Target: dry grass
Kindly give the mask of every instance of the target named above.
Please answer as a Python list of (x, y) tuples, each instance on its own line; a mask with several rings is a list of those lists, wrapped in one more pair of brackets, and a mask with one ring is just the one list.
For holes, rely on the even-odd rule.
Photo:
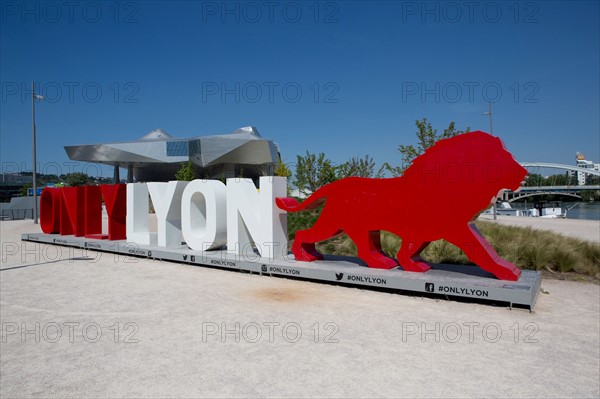
[[(477, 226), (501, 257), (515, 264), (522, 269), (541, 270), (553, 273), (576, 273), (600, 281), (600, 245), (594, 243), (560, 235), (552, 232), (536, 230), (528, 228), (500, 225), (481, 221), (477, 221)], [(421, 255), (427, 260), (434, 263), (472, 264), (463, 252), (455, 246), (443, 240), (439, 240), (430, 244)], [(356, 256), (357, 250), (353, 242), (346, 235), (342, 235), (318, 244), (317, 248), (323, 253), (328, 254)], [(290, 238), (294, 238), (296, 230), (309, 228), (316, 220), (320, 212), (319, 209), (309, 212), (303, 212), (296, 214), (289, 214), (289, 228)], [(387, 232), (381, 232), (382, 250), (390, 257), (395, 257), (401, 245), (401, 238)]]

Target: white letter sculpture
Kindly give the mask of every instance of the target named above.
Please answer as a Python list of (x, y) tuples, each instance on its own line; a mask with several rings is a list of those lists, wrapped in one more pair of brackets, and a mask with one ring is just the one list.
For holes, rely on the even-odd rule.
[(221, 182), (217, 180), (194, 180), (189, 183), (183, 192), (181, 203), (182, 227), (183, 238), (191, 249), (202, 251), (222, 247), (227, 243), (226, 222), (226, 186)]
[(260, 177), (260, 191), (258, 191), (251, 179), (227, 179), (227, 247), (229, 253), (243, 254), (247, 253), (252, 242), (255, 244), (260, 256), (272, 259), (276, 257), (282, 257), (287, 254), (287, 213), (279, 209), (275, 204), (275, 197), (287, 197), (287, 190), (286, 179), (282, 177)]
[(128, 183), (127, 185), (126, 236), (128, 240), (143, 245), (157, 245), (157, 234), (153, 232), (149, 232), (148, 222), (149, 210), (149, 204), (148, 189), (146, 183)]
[(158, 227), (158, 245), (164, 247), (174, 247), (181, 246), (181, 204), (182, 194), (188, 182), (182, 181), (171, 181), (167, 183), (147, 183), (156, 214)]

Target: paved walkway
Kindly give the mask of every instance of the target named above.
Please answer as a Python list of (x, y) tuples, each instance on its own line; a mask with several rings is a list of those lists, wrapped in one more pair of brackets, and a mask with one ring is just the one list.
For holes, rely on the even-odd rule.
[(554, 280), (541, 283), (548, 294), (540, 294), (534, 313), (524, 310), (421, 298), (329, 285), (267, 277), (91, 252), (87, 254), (61, 247), (20, 242), (20, 233), (40, 231), (29, 221), (0, 222), (2, 257), (0, 276), (0, 316), (2, 323), (2, 340), (0, 348), (0, 397), (456, 397), (599, 397), (599, 375), (600, 290), (598, 285)]

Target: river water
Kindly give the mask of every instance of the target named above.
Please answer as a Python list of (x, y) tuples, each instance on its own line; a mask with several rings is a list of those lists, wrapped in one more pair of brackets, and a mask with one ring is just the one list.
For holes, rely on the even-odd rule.
[[(561, 202), (560, 204), (563, 210), (571, 208), (567, 213), (567, 219), (580, 219), (600, 221), (600, 202)], [(533, 208), (533, 202), (523, 203), (512, 202), (511, 207), (518, 209), (528, 209)]]

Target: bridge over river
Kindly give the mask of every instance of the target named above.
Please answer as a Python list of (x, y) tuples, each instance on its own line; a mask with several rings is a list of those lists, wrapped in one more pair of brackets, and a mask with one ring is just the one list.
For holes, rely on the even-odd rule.
[[(588, 191), (600, 190), (600, 185), (574, 185), (566, 186), (562, 186), (535, 186), (523, 187), (517, 192), (508, 190), (503, 193), (503, 200), (510, 202), (524, 198), (542, 195), (559, 195), (581, 200), (581, 192)], [(600, 171), (592, 169), (581, 168), (576, 166), (543, 162), (524, 162), (520, 164), (527, 169), (540, 168), (552, 168), (584, 173), (587, 175), (600, 176)]]

